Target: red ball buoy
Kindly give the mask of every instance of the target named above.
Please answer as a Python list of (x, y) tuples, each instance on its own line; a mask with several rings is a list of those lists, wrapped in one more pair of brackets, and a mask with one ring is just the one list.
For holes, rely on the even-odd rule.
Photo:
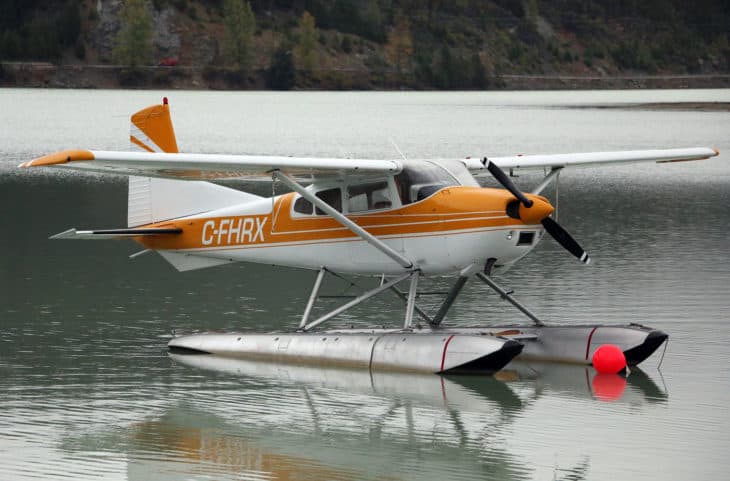
[(626, 360), (622, 351), (618, 346), (610, 344), (606, 344), (601, 346), (594, 352), (592, 360), (593, 366), (599, 373), (616, 374), (626, 368)]

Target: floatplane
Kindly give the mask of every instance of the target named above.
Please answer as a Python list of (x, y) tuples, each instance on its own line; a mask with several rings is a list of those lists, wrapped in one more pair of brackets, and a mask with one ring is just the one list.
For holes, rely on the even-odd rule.
[[(132, 239), (146, 248), (131, 257), (154, 250), (181, 272), (237, 262), (249, 262), (316, 270), (313, 288), (297, 328), (285, 333), (196, 333), (174, 337), (167, 345), (174, 351), (286, 362), (442, 373), (495, 373), (514, 358), (591, 364), (593, 352), (604, 343), (620, 346), (629, 365), (637, 365), (654, 352), (668, 337), (664, 332), (637, 324), (564, 326), (548, 325), (492, 278), (531, 252), (546, 233), (581, 262), (588, 264), (591, 257), (552, 216), (555, 207), (540, 193), (567, 168), (637, 162), (668, 162), (704, 159), (720, 154), (715, 148), (696, 148), (470, 158), (446, 160), (311, 158), (278, 156), (183, 153), (179, 151), (167, 100), (131, 115), (131, 151), (66, 150), (27, 161), (19, 167), (48, 167), (129, 175), (127, 228), (96, 230), (70, 230), (54, 235), (52, 239)], [(523, 325), (458, 327), (442, 323), (468, 280), (475, 278), (525, 314), (532, 321)], [(323, 329), (324, 323), (384, 291), (391, 291), (404, 301), (405, 313), (392, 328)], [(312, 312), (327, 274), (378, 277), (379, 284), (315, 319)], [(451, 276), (455, 280), (435, 312), (428, 313), (417, 304), (419, 280), (425, 276)], [(291, 192), (267, 198), (214, 183), (226, 179), (266, 180), (285, 185)], [(519, 190), (506, 172), (539, 168), (547, 174), (529, 193)], [(482, 188), (474, 177), (492, 175), (503, 188)]]

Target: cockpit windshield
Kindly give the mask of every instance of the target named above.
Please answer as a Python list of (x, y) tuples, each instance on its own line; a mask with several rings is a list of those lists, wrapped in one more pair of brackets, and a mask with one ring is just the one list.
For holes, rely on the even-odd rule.
[(414, 163), (403, 161), (403, 169), (399, 174), (395, 176), (395, 181), (402, 204), (405, 205), (425, 199), (444, 187), (460, 185), (459, 181), (445, 169), (433, 163), (427, 162), (422, 162)]

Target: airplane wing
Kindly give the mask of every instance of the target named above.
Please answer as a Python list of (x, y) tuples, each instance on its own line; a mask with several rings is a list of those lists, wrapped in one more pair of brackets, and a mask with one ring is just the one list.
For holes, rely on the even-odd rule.
[[(605, 164), (651, 162), (671, 162), (688, 161), (704, 159), (719, 155), (719, 150), (710, 148), (700, 147), (696, 148), (602, 152), (577, 153), (542, 155), (521, 155), (501, 157), (488, 157), (489, 161), (504, 169), (526, 169), (559, 168), (579, 166), (597, 166)], [(468, 158), (461, 160), (473, 175), (489, 175), (482, 158)]]
[[(396, 174), (403, 169), (399, 160), (324, 158), (212, 154), (67, 150), (37, 158), (21, 164), (23, 168), (47, 166), (95, 172), (189, 180), (211, 180), (234, 179), (261, 180), (271, 178), (271, 172), (278, 170), (299, 179), (348, 177), (381, 173)], [(556, 154), (546, 155), (521, 155), (501, 157), (488, 157), (489, 161), (504, 169), (534, 169), (582, 166), (596, 166), (606, 164), (648, 162), (672, 162), (698, 160), (713, 157), (720, 153), (717, 149), (701, 147), (696, 148)], [(488, 172), (481, 158), (467, 158), (461, 160), (473, 175), (487, 175)]]
[(402, 170), (402, 164), (396, 160), (317, 158), (307, 158), (275, 156), (175, 153), (102, 151), (82, 150), (67, 150), (37, 158), (21, 164), (22, 168), (47, 166), (87, 171), (151, 177), (161, 177), (185, 180), (202, 180), (247, 179), (253, 180), (270, 179), (272, 171), (280, 171), (296, 178), (318, 178), (381, 174), (395, 174)]

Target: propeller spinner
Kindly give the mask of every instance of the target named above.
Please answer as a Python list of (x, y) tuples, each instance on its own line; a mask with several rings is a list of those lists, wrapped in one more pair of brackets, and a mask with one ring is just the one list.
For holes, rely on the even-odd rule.
[(506, 189), (515, 196), (517, 200), (509, 203), (507, 207), (507, 215), (514, 218), (530, 222), (539, 220), (547, 232), (564, 248), (586, 265), (590, 263), (590, 257), (572, 236), (559, 224), (548, 215), (554, 210), (548, 203), (543, 201), (535, 202), (520, 191), (505, 172), (498, 166), (485, 157), (482, 162), (493, 177)]

